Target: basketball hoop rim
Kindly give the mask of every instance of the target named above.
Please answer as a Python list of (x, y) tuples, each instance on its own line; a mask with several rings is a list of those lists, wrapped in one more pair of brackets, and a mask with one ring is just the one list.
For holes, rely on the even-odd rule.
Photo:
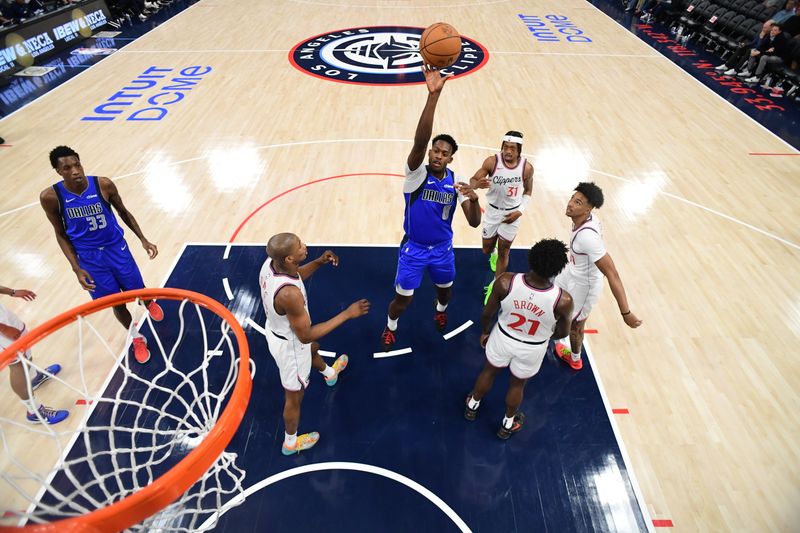
[(244, 330), (231, 312), (222, 304), (210, 297), (193, 291), (171, 288), (145, 288), (106, 296), (78, 306), (51, 319), (30, 331), (15, 341), (0, 354), (0, 371), (9, 365), (19, 352), (23, 352), (55, 331), (77, 320), (78, 316), (85, 316), (105, 309), (137, 300), (164, 299), (181, 301), (185, 299), (203, 306), (221, 317), (230, 324), (237, 341), (239, 352), (239, 370), (235, 386), (225, 409), (215, 425), (198, 446), (176, 465), (152, 483), (120, 501), (82, 516), (69, 518), (45, 524), (34, 524), (21, 527), (0, 527), (0, 532), (98, 532), (121, 531), (158, 512), (190, 488), (217, 459), (231, 440), (242, 420), (248, 404), (252, 388), (249, 359), (249, 348)]

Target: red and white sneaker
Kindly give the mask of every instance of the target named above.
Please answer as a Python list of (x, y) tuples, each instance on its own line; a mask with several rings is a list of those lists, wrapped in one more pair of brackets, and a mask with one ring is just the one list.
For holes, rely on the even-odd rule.
[(138, 363), (143, 364), (148, 362), (150, 358), (150, 354), (145, 337), (133, 337), (132, 344), (135, 358)]
[(163, 309), (157, 304), (155, 300), (151, 300), (149, 304), (148, 303), (146, 307), (149, 313), (152, 320), (156, 322), (160, 322), (163, 319), (164, 315)]
[(555, 353), (558, 358), (570, 366), (572, 369), (577, 371), (582, 369), (583, 365), (582, 363), (582, 359), (575, 361), (572, 358), (572, 353), (571, 349), (562, 343), (556, 343), (555, 348)]

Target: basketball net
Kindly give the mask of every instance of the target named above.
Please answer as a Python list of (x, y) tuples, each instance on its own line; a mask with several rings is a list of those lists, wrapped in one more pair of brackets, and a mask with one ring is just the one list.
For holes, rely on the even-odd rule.
[[(0, 355), (0, 374), (9, 374), (11, 361), (22, 365), (30, 395), (43, 405), (71, 411), (67, 419), (55, 425), (28, 422), (19, 398), (10, 391), (0, 399), (0, 531), (23, 526), (34, 530), (57, 525), (57, 530), (107, 531), (129, 528), (133, 531), (196, 531), (226, 503), (241, 495), (245, 472), (236, 465), (236, 454), (223, 451), (242, 419), (250, 394), (251, 384), (249, 352), (243, 330), (231, 313), (216, 301), (200, 294), (174, 289), (145, 289), (102, 298), (71, 310), (24, 335)], [(127, 305), (141, 317), (134, 319), (121, 350), (110, 345), (106, 337), (120, 336), (112, 328), (110, 306), (157, 298), (164, 311), (164, 319), (156, 325), (141, 305)], [(147, 338), (151, 360), (140, 365), (128, 349), (137, 328)], [(38, 372), (50, 378), (34, 393), (30, 382)], [(56, 360), (64, 368), (54, 376), (45, 369)], [(22, 355), (31, 348), (32, 360)], [(97, 374), (109, 376), (100, 384)]]

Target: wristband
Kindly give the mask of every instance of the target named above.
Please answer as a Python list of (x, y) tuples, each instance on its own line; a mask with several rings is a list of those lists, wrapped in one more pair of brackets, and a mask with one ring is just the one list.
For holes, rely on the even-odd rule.
[(10, 288), (11, 292), (10, 296), (14, 297), (16, 293), (15, 289), (12, 288), (11, 290)]
[(530, 196), (528, 195), (523, 195), (522, 200), (518, 208), (519, 212), (524, 212), (530, 200)]
[(630, 314), (631, 314), (631, 310), (630, 310), (627, 312), (621, 313), (622, 316), (626, 316)]

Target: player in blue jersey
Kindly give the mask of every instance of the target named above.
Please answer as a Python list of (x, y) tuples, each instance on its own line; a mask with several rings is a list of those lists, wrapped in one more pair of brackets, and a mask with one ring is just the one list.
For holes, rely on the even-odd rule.
[(425, 66), (423, 70), (428, 91), (428, 97), (417, 126), (412, 149), (407, 159), (403, 189), (405, 204), (404, 222), (403, 227), (405, 234), (400, 246), (395, 285), (396, 294), (389, 306), (387, 324), (380, 338), (385, 351), (395, 345), (398, 319), (412, 301), (414, 290), (419, 287), (423, 274), (427, 270), (436, 287), (437, 299), (434, 320), (438, 331), (444, 331), (447, 321), (446, 311), (455, 277), (455, 259), (452, 243), (452, 221), (457, 205), (461, 207), (471, 227), (478, 227), (482, 219), (477, 195), (466, 183), (456, 182), (453, 171), (447, 168), (458, 148), (456, 141), (450, 135), (440, 134), (434, 138), (427, 153), (428, 165), (424, 164), (427, 145), (431, 138), (435, 109), (444, 84), (453, 75), (442, 76), (438, 70)]
[[(117, 220), (112, 207), (116, 210), (120, 218), (139, 238), (150, 259), (156, 258), (158, 251), (157, 247), (145, 238), (136, 220), (124, 205), (115, 184), (106, 177), (86, 176), (77, 153), (67, 146), (58, 146), (50, 152), (50, 163), (63, 180), (46, 189), (40, 194), (40, 202), (55, 231), (57, 241), (83, 288), (91, 293), (93, 299), (123, 291), (144, 288), (144, 283), (138, 267), (123, 236), (124, 232)], [(134, 356), (139, 363), (148, 362), (150, 355), (145, 339), (138, 331), (133, 330)], [(127, 329), (131, 328), (132, 317), (126, 306), (122, 304), (113, 308), (114, 316)], [(144, 301), (152, 320), (159, 321), (163, 318), (163, 311), (155, 301)]]

